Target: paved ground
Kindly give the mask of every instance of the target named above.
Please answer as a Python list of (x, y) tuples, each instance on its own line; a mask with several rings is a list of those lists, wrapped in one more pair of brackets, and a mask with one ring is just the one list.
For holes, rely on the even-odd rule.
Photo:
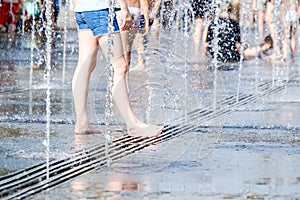
[[(300, 76), (299, 53), (293, 61), (278, 62), (256, 59), (244, 62), (240, 70), (239, 65), (225, 66), (226, 70), (211, 71), (203, 57), (199, 59), (190, 58), (191, 52), (190, 44), (173, 36), (163, 35), (160, 43), (151, 43), (147, 55), (147, 67), (143, 72), (131, 72), (131, 97), (134, 110), (140, 118), (146, 121), (170, 125), (178, 118), (179, 135), (147, 147), (137, 152), (128, 154), (119, 159), (115, 159), (111, 166), (101, 165), (64, 181), (47, 191), (42, 192), (30, 197), (32, 199), (300, 199), (300, 125)], [(1, 174), (6, 174), (44, 162), (47, 158), (45, 152), (46, 128), (45, 109), (46, 87), (42, 69), (31, 71), (30, 64), (31, 51), (26, 48), (9, 52), (1, 51), (1, 97), (0, 142)], [(91, 155), (88, 151), (91, 147), (104, 145), (104, 135), (94, 135), (74, 137), (73, 132), (74, 115), (71, 91), (71, 79), (76, 63), (76, 40), (69, 39), (65, 67), (62, 48), (57, 48), (57, 68), (53, 70), (51, 78), (51, 112), (50, 159), (60, 160), (71, 157), (77, 151)], [(88, 107), (93, 123), (103, 122), (105, 101), (105, 63), (100, 53), (98, 66), (92, 78), (91, 91)], [(115, 117), (112, 127), (115, 137), (122, 137), (120, 133), (123, 128), (123, 122)], [(149, 87), (153, 94), (149, 101)], [(191, 112), (202, 110), (196, 113), (193, 119)], [(127, 145), (131, 146), (135, 142), (129, 140)], [(62, 175), (67, 171), (63, 171), (52, 177)], [(17, 59), (13, 59), (15, 55), (23, 55)], [(34, 183), (22, 189), (34, 187)], [(75, 166), (85, 165), (79, 162)], [(25, 196), (31, 193), (29, 188)], [(103, 154), (96, 154), (100, 159)], [(171, 128), (170, 134), (176, 130)], [(119, 154), (123, 152), (121, 147)]]

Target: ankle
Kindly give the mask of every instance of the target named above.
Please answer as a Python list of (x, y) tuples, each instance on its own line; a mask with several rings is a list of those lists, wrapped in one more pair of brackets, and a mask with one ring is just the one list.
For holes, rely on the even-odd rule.
[(80, 132), (84, 130), (86, 130), (90, 128), (90, 123), (87, 121), (83, 122), (81, 121), (77, 121), (75, 125), (75, 128), (76, 132)]
[(126, 126), (128, 129), (144, 126), (148, 125), (142, 122), (137, 119), (133, 119), (135, 120), (130, 120), (130, 122), (126, 122)]

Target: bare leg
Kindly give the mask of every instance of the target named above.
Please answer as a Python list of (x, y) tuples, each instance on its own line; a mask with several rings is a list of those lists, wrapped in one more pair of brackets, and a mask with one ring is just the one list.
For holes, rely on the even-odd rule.
[[(129, 68), (131, 60), (131, 53), (133, 42), (135, 38), (137, 32), (137, 28), (132, 27), (127, 31), (122, 31), (121, 34), (123, 50), (126, 62), (127, 62), (128, 68)], [(129, 91), (128, 74), (129, 70), (127, 70), (126, 75), (126, 79), (127, 90)]]
[(15, 37), (16, 26), (14, 24), (10, 24), (9, 26), (8, 41), (7, 49), (10, 50), (14, 41)]
[(252, 57), (254, 57), (258, 55), (262, 52), (261, 49), (261, 47), (259, 46), (256, 47), (248, 48), (244, 50), (244, 55), (246, 59), (248, 59)]
[(158, 19), (154, 19), (153, 24), (151, 27), (151, 35), (157, 38), (159, 37), (160, 23)]
[(198, 16), (195, 20), (195, 28), (193, 37), (194, 41), (194, 47), (195, 55), (199, 56), (200, 46), (202, 32), (203, 20), (203, 19), (199, 17)]
[(138, 63), (136, 67), (131, 69), (132, 70), (138, 70), (136, 71), (143, 70), (145, 67), (145, 56), (144, 58), (145, 52), (145, 42), (147, 38), (148, 23), (146, 21), (143, 28), (139, 27), (138, 27), (136, 31), (137, 31), (136, 36), (134, 40), (134, 44), (136, 48), (137, 52)]
[(291, 34), (290, 38), (291, 36), (290, 40), (291, 46), (292, 55), (294, 55), (296, 51), (296, 35), (295, 37), (296, 33), (296, 28), (292, 27), (291, 28)]
[(205, 54), (206, 50), (206, 40), (208, 32), (209, 26), (210, 25), (204, 25), (203, 36), (202, 40), (203, 46), (203, 54)]
[[(121, 31), (122, 46), (123, 52), (124, 57), (127, 63), (128, 67), (130, 66), (130, 55), (129, 38), (129, 31), (125, 30), (127, 31)], [(126, 70), (126, 80), (125, 78), (126, 82), (127, 90), (129, 91), (128, 74), (128, 70)]]
[(136, 67), (131, 69), (132, 70), (143, 70), (145, 66), (145, 57), (144, 59), (145, 48), (144, 44), (145, 36), (143, 33), (137, 33), (136, 36), (135, 41), (134, 45), (135, 44), (137, 50), (138, 62), (137, 66)]
[[(143, 123), (138, 120), (134, 114), (131, 108), (129, 100), (129, 96), (126, 81), (127, 77), (126, 75), (128, 71), (128, 65), (123, 55), (122, 57), (122, 52), (118, 52), (120, 48), (122, 49), (121, 45), (122, 45), (121, 39), (119, 34), (115, 34), (114, 39), (114, 46), (111, 48), (115, 56), (112, 62), (114, 69), (114, 73), (113, 82), (114, 84), (112, 90), (113, 100), (118, 110), (126, 124), (129, 136), (140, 137), (153, 137), (158, 135), (162, 132), (163, 126), (149, 125)], [(107, 52), (105, 52), (107, 41), (107, 36), (104, 36), (99, 39), (99, 42), (104, 53), (104, 55), (107, 55)]]
[(258, 17), (258, 25), (259, 35), (259, 39), (262, 40), (264, 39), (264, 11), (262, 10), (258, 10), (257, 19)]
[(132, 27), (128, 30), (130, 31), (123, 31), (121, 32), (122, 44), (125, 57), (126, 60), (128, 64), (128, 66), (130, 66), (131, 58), (131, 53), (133, 42), (136, 36), (137, 30), (137, 28)]
[(88, 93), (90, 77), (96, 65), (96, 60), (98, 49), (98, 44), (97, 40), (93, 36), (91, 31), (78, 31), (79, 45), (79, 53), (78, 64), (74, 73), (72, 83), (72, 89), (75, 109), (76, 117), (76, 121), (74, 133), (79, 134), (92, 132), (97, 133), (101, 131), (97, 130), (90, 125), (86, 108)]
[(289, 44), (288, 46), (290, 38), (290, 34), (289, 27), (286, 27), (284, 30), (284, 34), (283, 49), (283, 57), (284, 59), (288, 58), (289, 50)]
[(263, 44), (260, 45), (255, 47), (245, 49), (244, 51), (244, 55), (246, 59), (251, 58), (249, 57), (254, 57), (262, 53), (263, 52), (265, 52), (272, 48), (273, 48), (273, 41), (271, 36), (267, 36), (264, 41)]
[(280, 45), (279, 36), (274, 24), (272, 21), (272, 13), (274, 9), (274, 7), (273, 3), (269, 2), (268, 1), (265, 15), (265, 21), (270, 32), (270, 34), (273, 40), (274, 53), (275, 54), (271, 56), (275, 58), (280, 58), (281, 54), (281, 49)]
[(116, 61), (113, 64), (115, 70), (114, 73), (114, 85), (112, 90), (113, 98), (114, 101), (120, 113), (126, 124), (128, 132), (129, 135), (137, 137), (149, 137), (156, 136), (160, 134), (163, 128), (163, 127), (159, 126), (149, 125), (143, 123), (138, 120), (132, 111), (129, 100), (126, 82), (126, 75), (125, 77), (126, 72), (124, 65), (125, 60), (121, 57)]

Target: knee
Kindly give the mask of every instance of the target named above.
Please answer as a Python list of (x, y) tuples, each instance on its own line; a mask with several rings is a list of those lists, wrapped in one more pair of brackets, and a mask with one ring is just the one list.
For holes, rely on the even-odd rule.
[(120, 60), (116, 62), (115, 61), (113, 65), (114, 67), (114, 71), (115, 75), (121, 76), (125, 76), (128, 72), (129, 68), (128, 70), (128, 65), (123, 57), (121, 62)]
[(96, 66), (97, 60), (93, 58), (88, 58), (84, 59), (80, 58), (77, 64), (77, 69), (81, 71), (82, 72), (84, 71), (90, 74), (91, 73), (92, 73)]
[(96, 58), (94, 59), (92, 59), (89, 66), (89, 69), (92, 71), (95, 69), (97, 62)]

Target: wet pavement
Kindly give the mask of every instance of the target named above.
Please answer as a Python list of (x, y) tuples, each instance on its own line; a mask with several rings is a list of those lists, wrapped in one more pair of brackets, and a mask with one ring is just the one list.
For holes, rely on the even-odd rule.
[[(255, 59), (246, 61), (241, 65), (224, 66), (218, 70), (210, 70), (208, 62), (203, 57), (196, 59), (192, 56), (191, 41), (170, 33), (161, 34), (160, 41), (150, 40), (146, 56), (146, 70), (130, 72), (130, 91), (133, 108), (138, 117), (144, 121), (152, 123), (159, 123), (171, 126), (169, 135), (176, 131), (172, 126), (179, 127), (179, 133), (170, 139), (164, 139), (113, 160), (109, 168), (105, 163), (80, 174), (74, 175), (49, 189), (30, 196), (34, 184), (23, 187), (29, 189), (25, 194), (31, 199), (254, 199), (300, 199), (300, 193), (300, 64), (300, 58), (298, 50), (294, 59), (284, 62)], [(43, 69), (30, 69), (32, 55), (37, 60), (35, 52), (27, 48), (7, 52), (0, 50), (1, 57), (0, 142), (1, 176), (42, 163), (48, 158), (52, 160), (62, 160), (82, 151), (88, 158), (90, 148), (100, 146), (105, 143), (103, 135), (73, 136), (74, 112), (71, 89), (71, 78), (76, 65), (77, 54), (76, 35), (68, 31), (67, 56), (63, 56), (63, 46), (58, 46), (56, 50), (56, 67), (52, 70), (51, 83), (50, 154), (47, 158), (45, 143), (46, 121), (46, 93), (47, 87)], [(105, 91), (106, 85), (105, 70), (106, 64), (100, 52), (96, 70), (92, 78), (88, 106), (91, 122), (104, 129)], [(115, 138), (123, 138), (124, 124), (118, 117), (113, 117), (111, 127)], [(134, 50), (132, 66), (136, 65), (136, 54)], [(128, 145), (140, 144), (128, 139)], [(62, 175), (67, 171), (62, 171), (52, 177)], [(121, 147), (118, 154), (124, 155)], [(94, 157), (104, 157), (99, 153)], [(86, 164), (78, 162), (76, 166)], [(16, 58), (15, 54), (22, 55)]]

